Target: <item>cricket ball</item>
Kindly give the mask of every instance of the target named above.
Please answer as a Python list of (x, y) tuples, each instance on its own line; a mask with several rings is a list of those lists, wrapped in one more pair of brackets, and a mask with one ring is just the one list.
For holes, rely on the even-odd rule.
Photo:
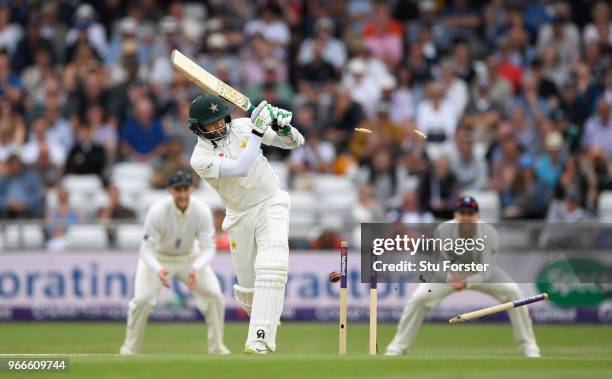
[(333, 283), (335, 283), (339, 281), (341, 277), (340, 273), (338, 271), (334, 271), (329, 274), (329, 281)]

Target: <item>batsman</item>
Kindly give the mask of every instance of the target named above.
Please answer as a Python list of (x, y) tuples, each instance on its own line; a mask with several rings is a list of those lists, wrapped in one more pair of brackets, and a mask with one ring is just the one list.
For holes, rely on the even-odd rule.
[(189, 111), (189, 127), (199, 138), (191, 158), (191, 164), (196, 173), (216, 190), (226, 207), (226, 216), (222, 226), (223, 230), (228, 232), (231, 240), (231, 255), (238, 282), (233, 289), (236, 300), (250, 315), (249, 331), (245, 344), (245, 354), (264, 354), (276, 351), (276, 336), (282, 310), (288, 271), (288, 223), (290, 200), (288, 193), (280, 189), (278, 179), (260, 149), (262, 143), (285, 149), (293, 149), (305, 143), (302, 134), (290, 125), (292, 113), (262, 101), (253, 111), (250, 118), (232, 119), (228, 107), (220, 98), (210, 94), (201, 94), (191, 103)]

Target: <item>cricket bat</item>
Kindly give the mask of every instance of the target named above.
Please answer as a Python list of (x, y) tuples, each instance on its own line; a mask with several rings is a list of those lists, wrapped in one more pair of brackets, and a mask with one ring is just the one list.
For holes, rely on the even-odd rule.
[(547, 293), (543, 293), (534, 296), (493, 306), (460, 315), (449, 320), (449, 323), (459, 323), (486, 316), (514, 308), (526, 305), (545, 300), (549, 297)]
[(182, 73), (192, 82), (198, 87), (204, 91), (220, 97), (223, 99), (249, 113), (253, 111), (255, 107), (252, 104), (249, 98), (232, 87), (222, 81), (201, 67), (178, 50), (173, 50), (170, 60), (173, 66)]

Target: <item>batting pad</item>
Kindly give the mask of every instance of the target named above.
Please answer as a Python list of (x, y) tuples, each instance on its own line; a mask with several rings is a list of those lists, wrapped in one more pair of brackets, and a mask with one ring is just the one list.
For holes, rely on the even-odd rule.
[(282, 311), (284, 296), (285, 285), (287, 281), (288, 265), (288, 246), (286, 242), (260, 243), (260, 248), (255, 263), (255, 283), (250, 326), (246, 345), (258, 340), (264, 342), (271, 351), (275, 351), (276, 346), (275, 341), (277, 329)]
[(250, 315), (252, 310), (252, 305), (254, 292), (254, 288), (248, 288), (242, 287), (236, 284), (235, 283), (233, 287), (234, 295), (235, 299), (240, 306)]

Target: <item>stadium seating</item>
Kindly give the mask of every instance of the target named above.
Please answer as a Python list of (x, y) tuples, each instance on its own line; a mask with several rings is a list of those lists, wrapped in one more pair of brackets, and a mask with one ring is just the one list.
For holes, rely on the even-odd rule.
[(4, 248), (7, 250), (23, 249), (38, 250), (43, 248), (44, 238), (43, 232), (40, 226), (35, 224), (10, 224), (5, 227), (3, 235), (4, 239)]
[(117, 245), (119, 249), (129, 251), (134, 251), (138, 249), (141, 241), (143, 237), (143, 225), (139, 224), (122, 224), (117, 227)]
[(69, 242), (69, 250), (74, 251), (79, 251), (102, 250), (107, 248), (107, 236), (105, 227), (100, 224), (79, 224), (70, 226), (67, 233), (67, 237)]
[(608, 223), (612, 223), (612, 191), (605, 191), (600, 194), (599, 201), (598, 211), (599, 215), (599, 221)]

